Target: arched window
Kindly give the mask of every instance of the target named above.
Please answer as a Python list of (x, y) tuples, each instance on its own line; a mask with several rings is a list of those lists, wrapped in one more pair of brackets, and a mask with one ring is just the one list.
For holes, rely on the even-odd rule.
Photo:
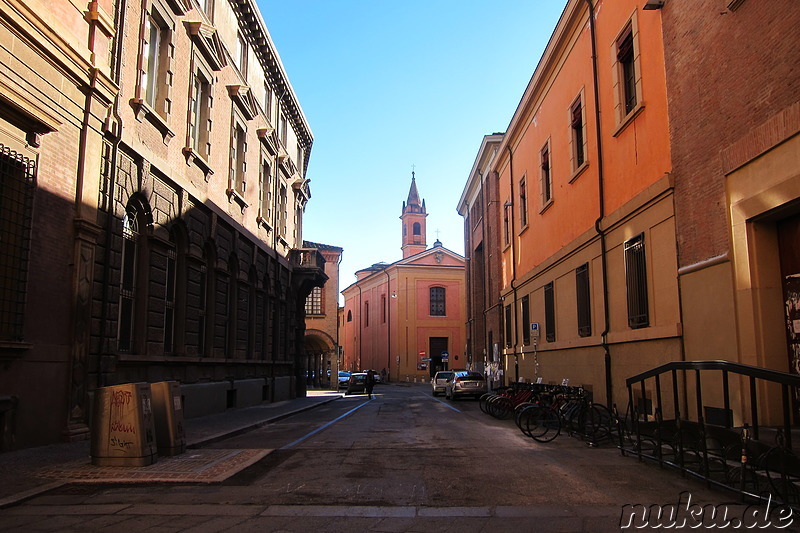
[(347, 315), (347, 322), (352, 322), (352, 311), (350, 310), (348, 310)]
[(430, 316), (446, 316), (446, 291), (444, 287), (430, 287)]
[(413, 225), (413, 235), (421, 235), (421, 224), (418, 222), (414, 222)]
[(120, 293), (117, 344), (118, 350), (125, 352), (135, 351), (134, 340), (142, 336), (136, 335), (137, 316), (143, 316), (144, 309), (140, 313), (138, 303), (142, 298), (139, 288), (145, 284), (140, 279), (142, 269), (141, 265), (148, 265), (146, 238), (142, 233), (142, 229), (147, 225), (146, 214), (146, 207), (142, 205), (140, 201), (132, 199), (128, 204), (122, 220), (122, 240)]

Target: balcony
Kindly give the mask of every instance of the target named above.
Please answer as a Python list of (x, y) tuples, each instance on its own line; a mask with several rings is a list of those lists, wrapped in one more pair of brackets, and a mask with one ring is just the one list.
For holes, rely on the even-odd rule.
[(328, 278), (324, 271), (324, 267), (326, 262), (323, 256), (319, 250), (315, 248), (303, 248), (299, 249), (291, 249), (289, 257), (290, 263), (292, 267), (292, 285), (298, 291), (301, 298), (305, 299), (314, 287), (323, 287)]

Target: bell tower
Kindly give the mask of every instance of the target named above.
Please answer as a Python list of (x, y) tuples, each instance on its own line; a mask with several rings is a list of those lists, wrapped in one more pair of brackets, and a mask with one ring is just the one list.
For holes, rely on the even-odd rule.
[(402, 222), (402, 243), (403, 259), (421, 252), (427, 249), (426, 238), (426, 220), (427, 214), (424, 200), (420, 201), (415, 180), (415, 174), (412, 170), (412, 180), (407, 200), (403, 204), (402, 214), (400, 218)]

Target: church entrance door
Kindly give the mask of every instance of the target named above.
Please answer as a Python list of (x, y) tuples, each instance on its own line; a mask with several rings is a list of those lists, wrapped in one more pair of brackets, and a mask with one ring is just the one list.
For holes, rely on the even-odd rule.
[(448, 337), (429, 337), (430, 370), (430, 376), (433, 377), (437, 371), (443, 370), (447, 370), (447, 363), (442, 361), (442, 354), (448, 352)]

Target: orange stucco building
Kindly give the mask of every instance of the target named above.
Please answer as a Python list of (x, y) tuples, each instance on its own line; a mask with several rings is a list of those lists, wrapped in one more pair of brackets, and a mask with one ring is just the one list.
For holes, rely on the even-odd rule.
[(403, 259), (390, 264), (377, 263), (356, 273), (357, 281), (343, 290), (344, 306), (340, 312), (339, 341), (343, 348), (341, 368), (345, 370), (361, 370), (374, 369), (393, 381), (424, 380), (440, 369), (467, 367), (471, 362), (465, 356), (465, 297), (464, 290), (465, 262), (462, 256), (447, 249), (437, 240), (433, 247), (427, 248), (425, 219), (427, 212), (424, 200), (420, 199), (413, 176), (407, 201), (403, 203), (401, 222)]
[(491, 179), (496, 179), (500, 204), (501, 294), (504, 322), (502, 352), (507, 380), (535, 380), (581, 384), (592, 390), (596, 401), (627, 404), (624, 378), (681, 356), (675, 230), (663, 48), (660, 12), (643, 10), (641, 1), (591, 2), (570, 0), (508, 126), (491, 169)]

